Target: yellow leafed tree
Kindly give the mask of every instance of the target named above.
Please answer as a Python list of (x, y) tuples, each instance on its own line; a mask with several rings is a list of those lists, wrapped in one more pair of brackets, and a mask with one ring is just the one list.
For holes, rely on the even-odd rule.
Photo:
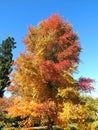
[(9, 108), (9, 114), (14, 117), (19, 116), (23, 119), (24, 119), (21, 125), (25, 127), (27, 127), (34, 126), (37, 121), (37, 125), (48, 125), (48, 128), (51, 129), (53, 124), (57, 125), (57, 124), (61, 125), (65, 127), (62, 123), (62, 122), (69, 123), (70, 121), (71, 114), (70, 110), (72, 106), (76, 106), (76, 104), (80, 104), (80, 90), (83, 86), (83, 84), (81, 88), (80, 82), (76, 81), (73, 77), (73, 73), (77, 68), (79, 61), (79, 54), (81, 50), (79, 43), (77, 33), (73, 32), (72, 27), (69, 23), (70, 22), (64, 22), (60, 16), (58, 15), (53, 14), (47, 19), (40, 22), (37, 27), (30, 26), (28, 29), (28, 32), (25, 39), (23, 39), (26, 49), (26, 53), (21, 53), (19, 57), (16, 60), (14, 64), (15, 70), (14, 68), (14, 73), (12, 75), (12, 84), (9, 88), (9, 89), (15, 97), (15, 99), (13, 107)]

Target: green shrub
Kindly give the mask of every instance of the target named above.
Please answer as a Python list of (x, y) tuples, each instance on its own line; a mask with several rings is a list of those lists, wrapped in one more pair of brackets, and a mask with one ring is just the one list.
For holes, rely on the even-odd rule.
[(77, 126), (75, 125), (77, 124), (69, 124), (69, 126), (70, 130), (78, 130)]
[(98, 121), (94, 121), (96, 122), (93, 122), (91, 126), (91, 130), (98, 130)]

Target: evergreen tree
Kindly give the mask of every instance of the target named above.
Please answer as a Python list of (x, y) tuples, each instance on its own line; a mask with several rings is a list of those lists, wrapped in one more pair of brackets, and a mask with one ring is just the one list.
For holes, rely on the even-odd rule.
[(5, 88), (9, 86), (10, 85), (9, 74), (10, 74), (12, 70), (12, 66), (13, 58), (12, 60), (13, 56), (12, 51), (15, 47), (14, 37), (13, 39), (13, 37), (9, 37), (5, 40), (3, 40), (1, 45), (0, 46), (0, 97), (3, 97), (5, 90)]

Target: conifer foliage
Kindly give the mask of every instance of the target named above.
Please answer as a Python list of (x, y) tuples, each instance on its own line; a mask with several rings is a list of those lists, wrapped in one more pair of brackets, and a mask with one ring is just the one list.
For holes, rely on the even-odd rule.
[(4, 97), (3, 96), (6, 86), (7, 88), (10, 84), (9, 78), (9, 74), (10, 74), (12, 70), (12, 66), (13, 58), (12, 60), (13, 56), (12, 51), (15, 47), (15, 45), (14, 38), (10, 37), (9, 37), (5, 40), (3, 40), (1, 45), (0, 46), (0, 97)]

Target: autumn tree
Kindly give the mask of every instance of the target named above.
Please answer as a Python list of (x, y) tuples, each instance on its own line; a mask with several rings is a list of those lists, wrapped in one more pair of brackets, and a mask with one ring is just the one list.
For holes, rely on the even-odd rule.
[(12, 51), (15, 47), (15, 45), (14, 38), (10, 37), (9, 37), (5, 40), (3, 40), (1, 45), (0, 46), (0, 97), (3, 97), (6, 86), (7, 88), (10, 84), (9, 77), (10, 72), (11, 74), (12, 69), (13, 55)]
[[(79, 43), (78, 36), (73, 30), (71, 26), (68, 21), (64, 22), (62, 18), (58, 15), (53, 14), (47, 19), (40, 22), (37, 27), (29, 26), (27, 35), (25, 39), (23, 39), (26, 49), (26, 53), (21, 53), (19, 57), (16, 60), (14, 64), (15, 70), (12, 76), (12, 80), (13, 84), (11, 85), (9, 89), (15, 97), (15, 99), (13, 107), (9, 108), (9, 114), (13, 116), (19, 116), (26, 119), (21, 125), (27, 127), (34, 126), (36, 119), (40, 126), (45, 124), (48, 125), (48, 129), (52, 129), (52, 124), (57, 124), (67, 127), (63, 124), (70, 122), (71, 112), (68, 112), (73, 105), (75, 109), (76, 103), (81, 109), (80, 102), (80, 91), (92, 90), (93, 88), (92, 84), (93, 80), (87, 79), (81, 77), (78, 81), (74, 79), (73, 74), (78, 66), (79, 60), (79, 56), (81, 49), (81, 47)], [(67, 110), (68, 107), (68, 111)]]
[(4, 97), (2, 98), (0, 98), (0, 127), (3, 126), (8, 125), (6, 124), (10, 121), (10, 117), (7, 116), (8, 110), (7, 111), (8, 107), (11, 107), (13, 103), (11, 99)]

